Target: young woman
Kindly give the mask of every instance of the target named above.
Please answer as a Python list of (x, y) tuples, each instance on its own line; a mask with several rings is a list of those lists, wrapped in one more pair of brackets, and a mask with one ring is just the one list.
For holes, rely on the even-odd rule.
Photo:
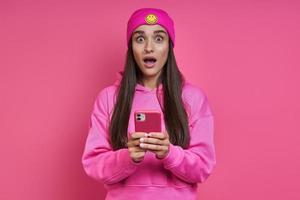
[[(206, 96), (202, 89), (186, 81), (177, 66), (173, 50), (175, 42), (175, 35), (173, 21), (164, 10), (152, 8), (141, 8), (132, 14), (127, 25), (127, 43), (128, 47), (126, 63), (124, 70), (119, 72), (117, 81), (112, 85), (101, 90), (96, 98), (90, 120), (90, 125), (82, 160), (84, 170), (89, 176), (102, 183), (108, 191), (106, 200), (127, 200), (133, 198), (141, 200), (154, 199), (165, 199), (180, 200), (197, 199), (197, 183), (202, 183), (209, 177), (216, 163), (213, 133), (214, 129), (213, 116)], [(152, 110), (161, 112), (161, 122), (162, 132), (135, 132), (134, 112), (138, 110)]]

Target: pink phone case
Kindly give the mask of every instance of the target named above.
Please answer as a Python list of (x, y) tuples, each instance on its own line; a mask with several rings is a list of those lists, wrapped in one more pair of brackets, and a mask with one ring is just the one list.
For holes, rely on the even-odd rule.
[(143, 111), (135, 111), (134, 115), (135, 119), (135, 132), (147, 132), (145, 133), (154, 132), (161, 132), (161, 113), (158, 111), (150, 111), (145, 110)]

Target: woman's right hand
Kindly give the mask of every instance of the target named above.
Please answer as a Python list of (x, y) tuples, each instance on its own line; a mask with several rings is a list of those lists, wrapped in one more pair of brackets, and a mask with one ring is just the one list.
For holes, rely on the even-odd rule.
[(138, 162), (137, 163), (142, 161), (145, 155), (146, 151), (145, 149), (140, 148), (140, 138), (147, 137), (147, 133), (143, 132), (133, 132), (128, 140), (127, 146), (130, 154), (130, 156), (134, 162)]

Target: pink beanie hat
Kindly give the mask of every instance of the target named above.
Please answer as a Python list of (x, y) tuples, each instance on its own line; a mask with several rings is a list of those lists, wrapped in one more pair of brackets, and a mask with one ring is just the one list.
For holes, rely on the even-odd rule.
[(139, 26), (142, 25), (154, 25), (156, 24), (160, 25), (166, 29), (174, 47), (175, 43), (175, 38), (174, 23), (173, 21), (168, 14), (168, 13), (161, 9), (153, 8), (142, 8), (137, 10), (133, 13), (128, 21), (127, 28), (127, 44), (128, 46), (133, 31)]

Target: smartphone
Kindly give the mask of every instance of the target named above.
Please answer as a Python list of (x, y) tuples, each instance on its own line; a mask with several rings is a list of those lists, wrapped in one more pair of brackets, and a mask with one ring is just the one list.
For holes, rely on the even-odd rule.
[(159, 111), (145, 110), (138, 110), (140, 111), (135, 111), (134, 115), (135, 117), (135, 132), (147, 132), (145, 133), (154, 132), (161, 132), (161, 114)]

